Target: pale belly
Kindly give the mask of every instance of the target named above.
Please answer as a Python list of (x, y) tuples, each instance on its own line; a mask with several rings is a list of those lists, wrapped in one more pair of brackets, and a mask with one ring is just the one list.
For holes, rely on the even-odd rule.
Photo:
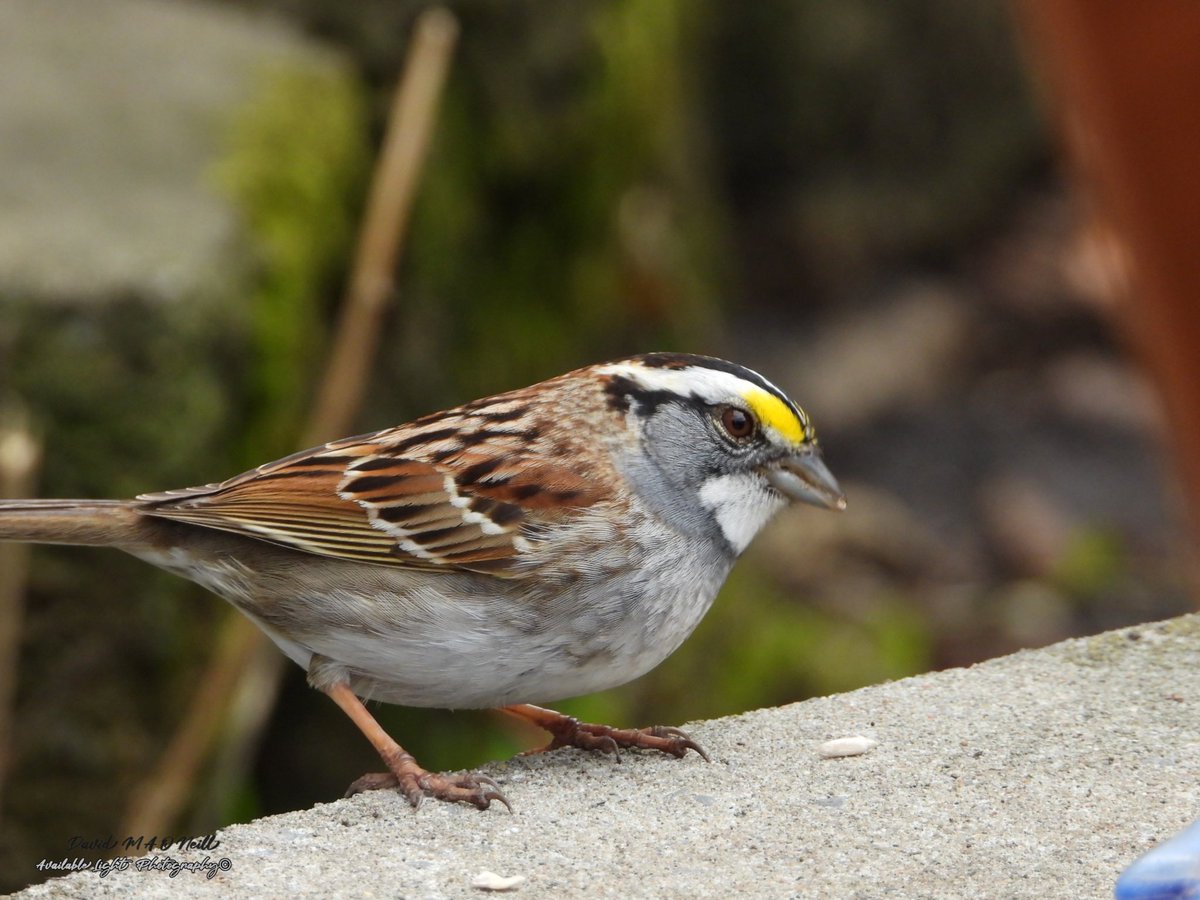
[(606, 576), (590, 584), (581, 578), (557, 593), (544, 590), (538, 583), (453, 573), (438, 576), (379, 566), (349, 566), (289, 553), (275, 554), (251, 568), (235, 560), (197, 567), (178, 550), (144, 558), (201, 584), (233, 603), (267, 634), (290, 659), (309, 671), (315, 655), (325, 658), (322, 667), (311, 667), (315, 682), (341, 670), (359, 696), (402, 705), (445, 708), (486, 708), (518, 703), (544, 703), (619, 686), (656, 667), (686, 639), (709, 608), (733, 561), (710, 553), (648, 561), (634, 580)]

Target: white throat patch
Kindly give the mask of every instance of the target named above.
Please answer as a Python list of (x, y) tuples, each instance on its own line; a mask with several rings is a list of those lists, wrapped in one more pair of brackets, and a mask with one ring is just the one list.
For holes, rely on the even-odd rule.
[(740, 473), (710, 478), (702, 487), (698, 495), (705, 507), (712, 511), (727, 541), (738, 555), (742, 553), (761, 529), (787, 502), (785, 498), (768, 487), (760, 475), (753, 473)]

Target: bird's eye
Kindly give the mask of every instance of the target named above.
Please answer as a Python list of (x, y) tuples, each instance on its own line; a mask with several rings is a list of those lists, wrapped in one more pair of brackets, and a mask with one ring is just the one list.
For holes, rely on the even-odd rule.
[(740, 408), (731, 406), (726, 408), (721, 412), (720, 419), (721, 426), (730, 437), (739, 442), (747, 442), (756, 432), (757, 424), (752, 414)]

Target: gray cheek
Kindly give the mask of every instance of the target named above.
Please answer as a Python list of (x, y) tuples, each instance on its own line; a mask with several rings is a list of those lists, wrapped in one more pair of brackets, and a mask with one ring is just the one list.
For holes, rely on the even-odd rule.
[(711, 512), (700, 500), (700, 488), (710, 474), (720, 469), (721, 453), (710, 430), (695, 411), (668, 406), (661, 408), (643, 423), (645, 453), (627, 454), (618, 459), (618, 467), (634, 487), (649, 511), (677, 532), (712, 542), (716, 550), (732, 554), (732, 549)]

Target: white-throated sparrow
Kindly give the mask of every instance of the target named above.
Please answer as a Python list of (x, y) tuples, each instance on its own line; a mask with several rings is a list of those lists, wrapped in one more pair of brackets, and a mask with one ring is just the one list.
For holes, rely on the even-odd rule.
[(845, 498), (822, 461), (808, 416), (762, 376), (730, 362), (694, 355), (655, 353), (589, 367), (379, 432), (332, 442), (268, 464), (217, 485), (143, 495), (132, 501), (0, 500), (0, 540), (114, 546), (212, 589), (248, 616), (346, 712), (380, 753), (389, 773), (361, 778), (352, 789), (398, 785), (414, 806), (426, 795), (487, 807), (493, 799), (508, 802), (485, 775), (440, 775), (424, 769), (381, 729), (359, 698), (423, 707), (500, 708), (550, 731), (553, 745), (617, 751), (619, 747), (653, 748), (679, 756), (701, 748), (676, 728), (626, 730), (585, 723), (530, 705), (615, 687), (648, 672), (678, 647), (705, 614), (738, 554), (789, 499), (840, 509)]

